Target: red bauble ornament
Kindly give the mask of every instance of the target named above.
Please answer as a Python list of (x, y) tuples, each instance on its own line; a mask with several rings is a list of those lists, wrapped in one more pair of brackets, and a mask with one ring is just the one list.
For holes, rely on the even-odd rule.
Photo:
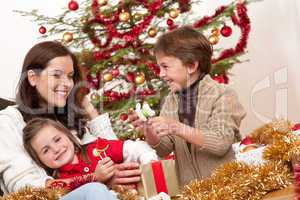
[(71, 0), (68, 4), (68, 6), (69, 10), (74, 11), (76, 11), (79, 7), (79, 5), (77, 1)]
[(127, 81), (130, 82), (134, 82), (135, 80), (135, 74), (132, 72), (128, 72), (126, 76)]
[(246, 145), (253, 144), (253, 142), (251, 138), (252, 137), (246, 136), (241, 142), (240, 144)]
[(126, 113), (122, 113), (120, 116), (120, 118), (122, 121), (126, 121), (128, 119), (128, 115)]
[(111, 72), (111, 73), (113, 77), (117, 77), (119, 74), (119, 70), (117, 69), (113, 69)]
[(232, 28), (228, 26), (224, 25), (221, 30), (221, 32), (222, 36), (227, 37), (229, 37), (232, 33)]
[(173, 26), (174, 25), (174, 21), (172, 19), (168, 19), (167, 22), (168, 27), (169, 26)]
[(39, 32), (42, 34), (45, 34), (47, 30), (44, 26), (42, 26), (39, 28)]

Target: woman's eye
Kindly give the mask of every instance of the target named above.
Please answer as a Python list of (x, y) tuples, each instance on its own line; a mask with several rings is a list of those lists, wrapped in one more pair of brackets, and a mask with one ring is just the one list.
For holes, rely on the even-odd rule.
[(61, 140), (60, 136), (59, 138), (56, 138), (55, 141), (56, 143), (60, 141)]
[(46, 154), (48, 151), (48, 149), (45, 149), (43, 152), (43, 154)]
[(73, 76), (75, 75), (72, 74), (68, 75), (69, 80), (70, 79), (73, 79), (75, 77)]

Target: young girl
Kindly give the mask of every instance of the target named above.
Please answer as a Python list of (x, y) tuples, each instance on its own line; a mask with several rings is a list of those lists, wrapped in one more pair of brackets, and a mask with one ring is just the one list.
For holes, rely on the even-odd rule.
[(158, 155), (163, 157), (174, 151), (176, 159), (177, 169), (180, 184), (184, 185), (195, 179), (201, 179), (210, 176), (214, 169), (224, 163), (234, 158), (234, 154), (231, 145), (236, 141), (240, 139), (239, 128), (241, 121), (245, 117), (245, 112), (238, 99), (234, 91), (228, 87), (213, 80), (209, 74), (211, 67), (212, 48), (208, 40), (202, 34), (190, 27), (182, 27), (161, 36), (156, 43), (154, 50), (158, 65), (160, 66), (160, 77), (167, 82), (171, 91), (164, 101), (159, 117), (151, 118), (146, 125), (134, 114), (130, 115), (130, 120), (139, 130), (143, 131), (147, 142), (157, 150)]
[(81, 146), (78, 141), (67, 128), (60, 123), (50, 119), (40, 118), (35, 118), (27, 123), (27, 124), (23, 130), (23, 137), (24, 147), (36, 163), (48, 171), (50, 170), (54, 170), (57, 178), (61, 179), (79, 177), (86, 175), (92, 174), (95, 180), (107, 184), (114, 174), (114, 163), (121, 163), (125, 161), (137, 161), (142, 164), (149, 163), (150, 161), (158, 159), (155, 151), (142, 141), (132, 141), (108, 140), (100, 138), (86, 145)]

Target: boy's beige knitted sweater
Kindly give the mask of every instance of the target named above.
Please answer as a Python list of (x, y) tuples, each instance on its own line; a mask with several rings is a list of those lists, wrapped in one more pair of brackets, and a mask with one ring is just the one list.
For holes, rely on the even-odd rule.
[[(233, 151), (231, 145), (240, 139), (239, 128), (241, 121), (245, 117), (245, 112), (238, 99), (234, 91), (225, 85), (217, 83), (216, 81), (212, 80), (210, 76), (206, 75), (200, 82), (198, 86), (198, 98), (195, 116), (195, 126), (204, 136), (203, 146), (198, 146), (191, 144), (191, 148), (189, 149), (186, 141), (177, 136), (171, 135), (165, 136), (161, 138), (160, 144), (155, 147), (159, 156), (163, 157), (174, 151), (176, 158), (176, 167), (180, 185), (182, 186), (189, 183), (192, 179), (201, 179), (210, 176), (214, 169), (224, 163), (234, 158)], [(176, 94), (170, 93), (166, 98), (161, 111), (160, 116), (168, 117), (179, 120), (178, 113), (178, 98)]]

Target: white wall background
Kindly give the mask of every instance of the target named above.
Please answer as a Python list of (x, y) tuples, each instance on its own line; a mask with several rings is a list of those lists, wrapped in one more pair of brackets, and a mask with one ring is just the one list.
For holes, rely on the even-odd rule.
[[(232, 71), (234, 75), (231, 79), (231, 86), (236, 89), (242, 103), (246, 109), (248, 114), (242, 125), (242, 133), (246, 134), (263, 123), (277, 116), (285, 117), (295, 122), (300, 122), (300, 89), (298, 88), (300, 77), (300, 15), (300, 0), (265, 0), (263, 1), (249, 5), (249, 13), (252, 24), (252, 31), (250, 34), (248, 49), (249, 53), (243, 58), (251, 60), (248, 62), (236, 65)], [(24, 56), (31, 46), (39, 41), (38, 25), (26, 18), (12, 12), (12, 10), (28, 10), (36, 9), (48, 16), (54, 16), (60, 14), (62, 10), (70, 0), (51, 0), (46, 1), (34, 0), (13, 0), (7, 2), (2, 8), (0, 14), (0, 23), (1, 27), (0, 38), (0, 64), (2, 73), (0, 73), (0, 97), (5, 98), (13, 99), (15, 95), (15, 91)], [(232, 0), (203, 0), (198, 11), (201, 15), (212, 14), (218, 6), (228, 4)], [(231, 43), (237, 39), (238, 34), (234, 33), (227, 43)]]

